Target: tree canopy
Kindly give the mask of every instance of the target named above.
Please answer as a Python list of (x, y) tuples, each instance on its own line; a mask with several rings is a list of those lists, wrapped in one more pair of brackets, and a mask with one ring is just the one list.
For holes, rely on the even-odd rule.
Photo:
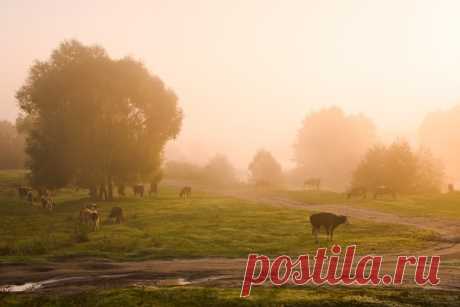
[(352, 186), (363, 186), (371, 190), (381, 186), (386, 186), (398, 192), (404, 193), (421, 192), (432, 192), (439, 191), (441, 187), (443, 177), (443, 173), (441, 165), (431, 154), (428, 150), (424, 149), (416, 153), (412, 151), (408, 143), (404, 141), (397, 141), (388, 146), (375, 146), (368, 151), (363, 159), (354, 171), (352, 182)]
[(110, 186), (114, 182), (124, 182), (146, 179), (153, 174), (158, 174), (163, 147), (168, 140), (176, 137), (180, 129), (182, 118), (182, 112), (178, 105), (178, 99), (174, 92), (165, 86), (161, 79), (151, 74), (142, 63), (131, 58), (111, 59), (103, 48), (96, 46), (86, 46), (77, 41), (67, 41), (60, 44), (47, 61), (36, 61), (30, 70), (28, 78), (16, 95), (21, 109), (27, 122), (27, 143), (26, 150), (29, 157), (28, 166), (31, 171), (32, 184), (49, 187), (57, 188), (73, 182), (85, 187), (92, 187), (105, 184)]

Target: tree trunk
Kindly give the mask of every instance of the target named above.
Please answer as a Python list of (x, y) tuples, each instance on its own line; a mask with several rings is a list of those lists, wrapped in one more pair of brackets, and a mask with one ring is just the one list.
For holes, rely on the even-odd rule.
[(108, 176), (108, 200), (111, 201), (113, 200), (113, 186), (111, 176)]
[(91, 186), (90, 189), (90, 198), (93, 200), (97, 200), (97, 187), (93, 186)]

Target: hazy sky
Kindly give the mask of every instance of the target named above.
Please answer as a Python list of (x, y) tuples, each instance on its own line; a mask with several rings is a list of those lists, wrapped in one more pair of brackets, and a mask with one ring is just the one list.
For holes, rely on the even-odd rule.
[(338, 105), (348, 113), (362, 112), (374, 120), (384, 135), (413, 135), (426, 112), (450, 107), (460, 101), (460, 41), (458, 33), (460, 26), (460, 1), (387, 0), (383, 1), (313, 0), (220, 0), (70, 1), (0, 0), (0, 55), (2, 71), (0, 82), (0, 119), (13, 119), (18, 115), (13, 93), (21, 86), (34, 59), (45, 59), (62, 40), (75, 38), (86, 44), (100, 44), (114, 57), (131, 55), (142, 60), (152, 72), (158, 75), (178, 94), (185, 116), (182, 134), (172, 147), (186, 158), (203, 160), (216, 151), (226, 153), (238, 166), (246, 166), (255, 150), (261, 147), (271, 150), (285, 163), (291, 156), (291, 146), (302, 119), (307, 112), (331, 105)]

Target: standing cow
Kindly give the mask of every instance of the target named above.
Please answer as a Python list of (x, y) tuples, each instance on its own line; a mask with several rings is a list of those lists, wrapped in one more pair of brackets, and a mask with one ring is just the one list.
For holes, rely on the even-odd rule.
[(347, 198), (349, 199), (354, 196), (361, 196), (363, 199), (367, 198), (367, 191), (366, 187), (360, 186), (356, 186), (358, 187), (353, 187), (349, 190), (347, 194)]
[(191, 196), (192, 191), (191, 187), (190, 187), (186, 186), (188, 187), (183, 187), (180, 192), (179, 195), (182, 198), (190, 198)]
[(321, 183), (321, 179), (319, 178), (310, 178), (304, 181), (304, 187), (307, 188), (313, 188), (317, 191), (319, 191)]
[(117, 224), (119, 224), (123, 222), (124, 220), (123, 211), (121, 207), (113, 207), (111, 210), (109, 217), (109, 220), (111, 220)]
[(140, 184), (136, 184), (138, 185), (134, 185), (133, 188), (134, 195), (137, 196), (143, 197), (144, 196), (145, 188), (144, 190), (144, 185)]
[(328, 237), (328, 240), (332, 241), (333, 237), (333, 233), (335, 228), (342, 224), (347, 223), (347, 217), (342, 215), (336, 215), (332, 213), (324, 212), (320, 212), (322, 213), (317, 213), (310, 216), (310, 220), (312, 227), (312, 234), (315, 238), (316, 243), (318, 243), (318, 234), (322, 225), (325, 229)]

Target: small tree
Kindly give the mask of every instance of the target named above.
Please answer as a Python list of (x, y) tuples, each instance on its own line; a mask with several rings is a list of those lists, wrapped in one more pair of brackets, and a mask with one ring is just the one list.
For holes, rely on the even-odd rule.
[(254, 157), (248, 168), (250, 172), (251, 178), (255, 183), (265, 183), (273, 185), (281, 183), (283, 177), (281, 165), (276, 160), (271, 153), (265, 150), (259, 150)]

